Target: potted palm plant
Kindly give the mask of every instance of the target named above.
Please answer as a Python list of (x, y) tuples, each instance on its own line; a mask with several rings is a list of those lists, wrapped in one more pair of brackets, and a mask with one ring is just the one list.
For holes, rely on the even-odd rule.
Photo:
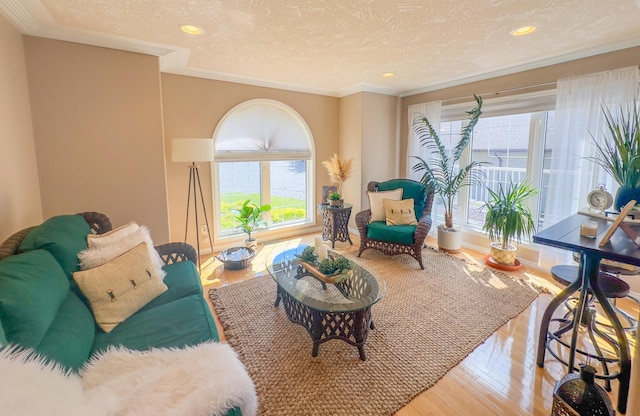
[(424, 172), (420, 180), (428, 189), (432, 189), (436, 195), (440, 196), (444, 206), (444, 213), (445, 223), (438, 226), (438, 245), (439, 249), (450, 252), (458, 252), (461, 247), (461, 232), (453, 226), (453, 209), (456, 196), (461, 188), (475, 184), (479, 184), (485, 174), (479, 168), (488, 162), (472, 161), (464, 166), (460, 166), (460, 157), (471, 141), (473, 130), (481, 114), (482, 98), (474, 95), (477, 106), (467, 113), (470, 121), (463, 127), (460, 139), (453, 149), (447, 149), (439, 137), (437, 132), (426, 117), (422, 116), (415, 119), (413, 125), (421, 145), (427, 148), (430, 156), (427, 160), (414, 156), (419, 162), (412, 167), (414, 172)]
[(640, 200), (640, 108), (635, 100), (633, 105), (626, 108), (621, 107), (618, 115), (614, 116), (608, 108), (603, 108), (603, 114), (606, 126), (601, 141), (592, 136), (595, 147), (595, 156), (589, 159), (600, 166), (617, 182), (619, 186), (615, 199), (615, 207), (618, 211), (631, 199)]
[(487, 211), (483, 228), (488, 234), (492, 241), (490, 254), (491, 258), (486, 262), (490, 265), (496, 263), (507, 266), (516, 266), (516, 259), (517, 247), (513, 244), (531, 235), (535, 229), (531, 211), (525, 204), (526, 200), (539, 191), (528, 182), (515, 184), (511, 181), (506, 188), (500, 183), (497, 192), (487, 188), (490, 195), (490, 201), (486, 202)]
[(260, 206), (254, 203), (251, 203), (251, 199), (247, 199), (242, 205), (240, 209), (234, 209), (235, 217), (234, 217), (240, 224), (239, 228), (249, 235), (244, 241), (246, 247), (257, 245), (257, 238), (252, 238), (251, 234), (256, 227), (266, 226), (266, 222), (262, 219), (262, 213), (266, 212), (271, 210), (271, 206), (267, 204)]

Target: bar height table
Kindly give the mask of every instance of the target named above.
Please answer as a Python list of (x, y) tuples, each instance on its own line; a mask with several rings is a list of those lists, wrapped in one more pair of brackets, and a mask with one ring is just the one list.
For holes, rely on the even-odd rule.
[[(598, 276), (601, 259), (607, 259), (633, 265), (640, 266), (640, 248), (620, 229), (616, 230), (609, 242), (602, 247), (597, 246), (608, 229), (611, 225), (611, 221), (582, 214), (575, 214), (533, 235), (533, 242), (540, 244), (568, 250), (579, 253), (580, 262), (579, 269), (579, 278), (556, 296), (547, 307), (543, 316), (538, 340), (537, 359), (537, 365), (543, 369), (550, 320), (555, 310), (576, 291), (580, 291), (579, 301), (576, 310), (575, 322), (582, 322), (582, 317), (586, 301), (588, 283), (605, 313), (613, 325), (620, 349), (620, 370), (618, 375), (619, 385), (617, 408), (620, 413), (626, 413), (629, 390), (631, 363), (628, 341), (621, 324), (609, 302), (600, 289), (598, 283)], [(598, 222), (598, 234), (594, 240), (580, 235), (581, 223), (586, 220), (592, 220)], [(575, 324), (573, 328), (569, 353), (568, 368), (569, 373), (574, 372), (574, 366), (579, 324)], [(637, 226), (631, 226), (637, 231)]]

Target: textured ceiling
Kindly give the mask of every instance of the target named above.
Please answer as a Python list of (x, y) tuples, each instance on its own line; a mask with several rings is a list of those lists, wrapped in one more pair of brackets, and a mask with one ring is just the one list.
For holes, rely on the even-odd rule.
[[(363, 90), (399, 95), (491, 77), (633, 46), (640, 45), (640, 0), (263, 0), (0, 0), (0, 9), (23, 33), (159, 55), (162, 71), (340, 96)], [(178, 28), (183, 22), (203, 27), (205, 34), (198, 36), (184, 34)], [(515, 38), (509, 32), (524, 25), (536, 25), (539, 29), (531, 35)], [(394, 78), (382, 78), (384, 72), (396, 72)]]

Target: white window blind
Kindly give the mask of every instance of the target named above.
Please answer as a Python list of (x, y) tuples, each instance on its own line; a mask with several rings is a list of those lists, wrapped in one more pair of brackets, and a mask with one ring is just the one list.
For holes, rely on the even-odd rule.
[(293, 110), (287, 106), (277, 101), (262, 99), (258, 99), (245, 102), (231, 109), (223, 118), (216, 129), (213, 136), (215, 144), (215, 160), (220, 161), (310, 160), (312, 153), (311, 133), (303, 119)]
[[(502, 97), (483, 99), (482, 114), (481, 118), (528, 113), (532, 113), (542, 111), (547, 111), (555, 109), (556, 99), (556, 89), (545, 90), (545, 91)], [(475, 107), (475, 102), (471, 101), (468, 102), (442, 106), (441, 121), (467, 120), (469, 116), (466, 112)]]

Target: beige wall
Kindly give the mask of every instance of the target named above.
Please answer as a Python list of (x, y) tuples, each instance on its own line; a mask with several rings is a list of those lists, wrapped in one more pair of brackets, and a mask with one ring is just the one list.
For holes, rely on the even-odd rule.
[[(162, 81), (162, 100), (163, 104), (169, 209), (171, 214), (171, 235), (174, 240), (182, 240), (184, 236), (188, 175), (188, 170), (185, 164), (171, 162), (171, 154), (170, 143), (172, 138), (198, 137), (203, 138), (212, 137), (214, 131), (221, 118), (233, 107), (248, 100), (262, 98), (280, 101), (298, 112), (310, 128), (315, 144), (315, 188), (316, 201), (320, 201), (322, 185), (329, 184), (326, 170), (320, 165), (321, 161), (329, 159), (338, 150), (339, 124), (339, 102), (337, 98), (206, 79), (162, 73), (161, 77)], [(211, 178), (210, 163), (203, 163), (199, 169), (210, 222), (213, 217)], [(188, 242), (194, 243), (195, 237), (190, 225)], [(210, 224), (214, 236), (215, 232), (214, 225)]]
[(407, 141), (408, 135), (407, 106), (415, 104), (440, 100), (454, 100), (460, 98), (464, 101), (473, 102), (472, 94), (480, 94), (485, 99), (493, 98), (497, 96), (489, 92), (504, 91), (500, 96), (505, 96), (527, 92), (540, 91), (546, 89), (555, 88), (555, 82), (559, 79), (576, 76), (640, 64), (640, 46), (627, 49), (572, 61), (500, 77), (410, 96), (402, 98), (402, 107), (400, 123), (401, 129), (400, 136), (401, 140), (400, 151), (400, 172), (405, 172), (407, 159)]
[(0, 89), (0, 144), (0, 233), (1, 242), (13, 233), (23, 228), (37, 224), (43, 220), (32, 126), (22, 38), (18, 31), (0, 15)]
[[(370, 93), (364, 93), (363, 108), (363, 159), (362, 186), (364, 190), (370, 181), (382, 181), (399, 177), (398, 168), (398, 149), (399, 143), (397, 117), (397, 111), (399, 104), (399, 98), (392, 96)], [(364, 194), (363, 204), (368, 207), (368, 200)]]
[(44, 217), (86, 211), (100, 211), (109, 216), (115, 226), (134, 220), (149, 227), (155, 243), (161, 243), (169, 240), (159, 66), (157, 57), (40, 38), (24, 37), (25, 48), (43, 211)]
[(399, 101), (397, 97), (366, 92), (343, 97), (340, 102), (340, 156), (344, 159), (353, 158), (353, 175), (343, 187), (347, 202), (353, 204), (352, 214), (350, 225), (355, 228), (355, 214), (363, 209), (368, 208), (368, 199), (366, 195), (366, 188), (368, 183), (373, 180), (380, 181), (398, 177), (397, 165), (398, 145), (397, 112)]
[[(350, 177), (343, 185), (343, 197), (346, 202), (353, 205), (350, 221), (350, 226), (355, 228), (355, 214), (361, 210), (362, 188), (362, 166), (363, 162), (362, 155), (363, 119), (363, 93), (356, 93), (340, 99), (340, 143), (338, 153), (339, 157), (346, 160), (351, 159), (352, 173)], [(325, 184), (329, 184), (327, 179)]]

